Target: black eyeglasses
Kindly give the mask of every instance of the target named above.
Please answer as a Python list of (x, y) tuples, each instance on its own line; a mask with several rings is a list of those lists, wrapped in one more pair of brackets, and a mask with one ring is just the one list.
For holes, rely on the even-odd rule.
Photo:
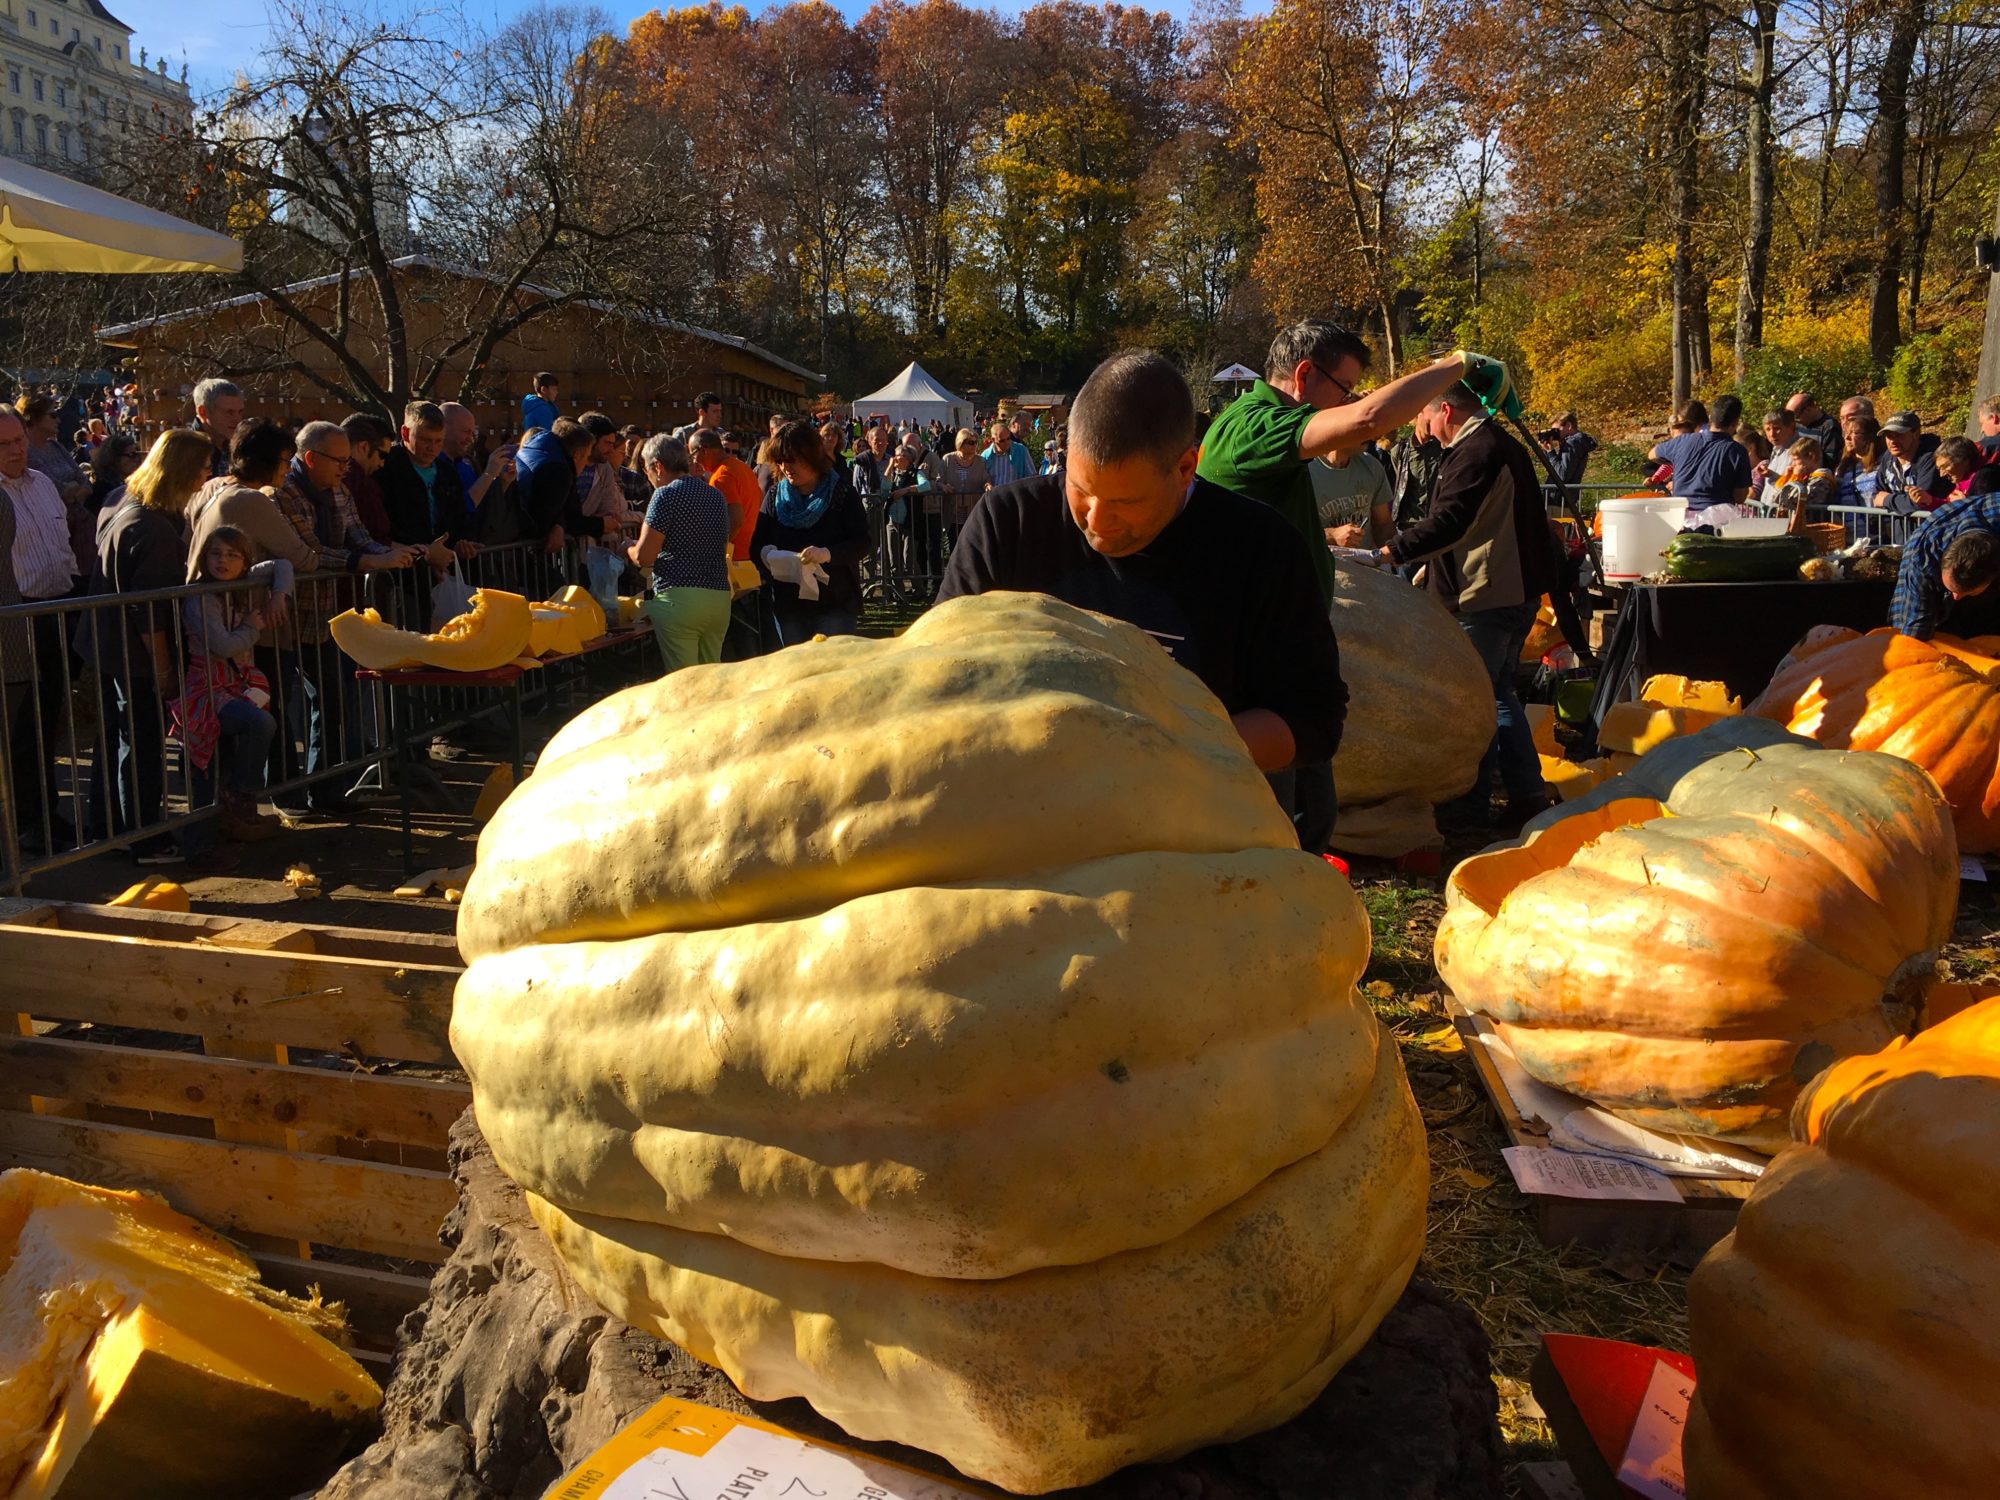
[(1333, 375), (1315, 361), (1308, 361), (1317, 372), (1340, 392), (1344, 400), (1353, 400), (1354, 393), (1353, 388)]

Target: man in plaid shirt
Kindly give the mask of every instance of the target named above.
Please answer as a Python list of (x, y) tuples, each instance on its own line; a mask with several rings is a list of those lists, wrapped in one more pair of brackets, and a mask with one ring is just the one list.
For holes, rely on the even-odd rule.
[(1948, 619), (1954, 633), (1967, 636), (2000, 630), (2000, 600), (1991, 586), (2000, 578), (2000, 493), (1970, 496), (1939, 508), (1915, 527), (1905, 545), (1890, 611), (1890, 623), (1898, 632), (1919, 639), (1930, 639)]

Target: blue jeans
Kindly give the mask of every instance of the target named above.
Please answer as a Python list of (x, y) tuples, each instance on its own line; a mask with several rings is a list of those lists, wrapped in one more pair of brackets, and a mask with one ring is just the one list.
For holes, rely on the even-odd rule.
[(1497, 716), (1496, 734), (1481, 762), (1475, 784), (1469, 792), (1445, 806), (1482, 813), (1489, 803), (1496, 769), (1510, 803), (1534, 802), (1546, 795), (1530, 727), (1514, 683), (1520, 655), (1536, 613), (1537, 602), (1462, 614), (1458, 619), (1462, 629), (1485, 667), (1493, 687)]
[(810, 641), (816, 633), (831, 636), (855, 634), (857, 626), (857, 615), (854, 611), (830, 607), (820, 601), (773, 600), (779, 646), (787, 647)]
[[(254, 796), (265, 784), (265, 767), (278, 726), (272, 714), (245, 699), (230, 698), (216, 707), (221, 734), (206, 770), (188, 762), (191, 809), (215, 805), (218, 777), (225, 791)], [(214, 837), (214, 825), (205, 821), (190, 825), (181, 831), (180, 840), (184, 852), (195, 853), (210, 847)]]

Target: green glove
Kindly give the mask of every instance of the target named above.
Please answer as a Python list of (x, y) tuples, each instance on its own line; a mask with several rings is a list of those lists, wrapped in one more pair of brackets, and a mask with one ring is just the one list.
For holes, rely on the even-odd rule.
[(1497, 415), (1502, 413), (1518, 421), (1523, 416), (1523, 406), (1513, 388), (1510, 375), (1504, 363), (1496, 359), (1461, 349), (1458, 353), (1465, 365), (1464, 382), (1474, 393), (1488, 412)]

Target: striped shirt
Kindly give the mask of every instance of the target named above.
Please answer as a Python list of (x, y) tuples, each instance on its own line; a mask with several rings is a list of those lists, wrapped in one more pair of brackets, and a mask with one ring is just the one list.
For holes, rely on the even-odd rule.
[(1036, 476), (1037, 464), (1025, 445), (1018, 442), (1011, 442), (1004, 453), (990, 444), (982, 453), (992, 483), (995, 487)]
[(726, 502), (722, 493), (705, 480), (686, 475), (654, 491), (645, 516), (645, 525), (664, 539), (652, 565), (654, 592), (680, 587), (727, 591), (730, 532)]
[(54, 482), (45, 474), (31, 467), (18, 480), (0, 476), (0, 486), (13, 502), (16, 523), (10, 559), (14, 578), (23, 600), (42, 600), (62, 597), (70, 593), (75, 583), (75, 555), (71, 547), (66, 508)]

